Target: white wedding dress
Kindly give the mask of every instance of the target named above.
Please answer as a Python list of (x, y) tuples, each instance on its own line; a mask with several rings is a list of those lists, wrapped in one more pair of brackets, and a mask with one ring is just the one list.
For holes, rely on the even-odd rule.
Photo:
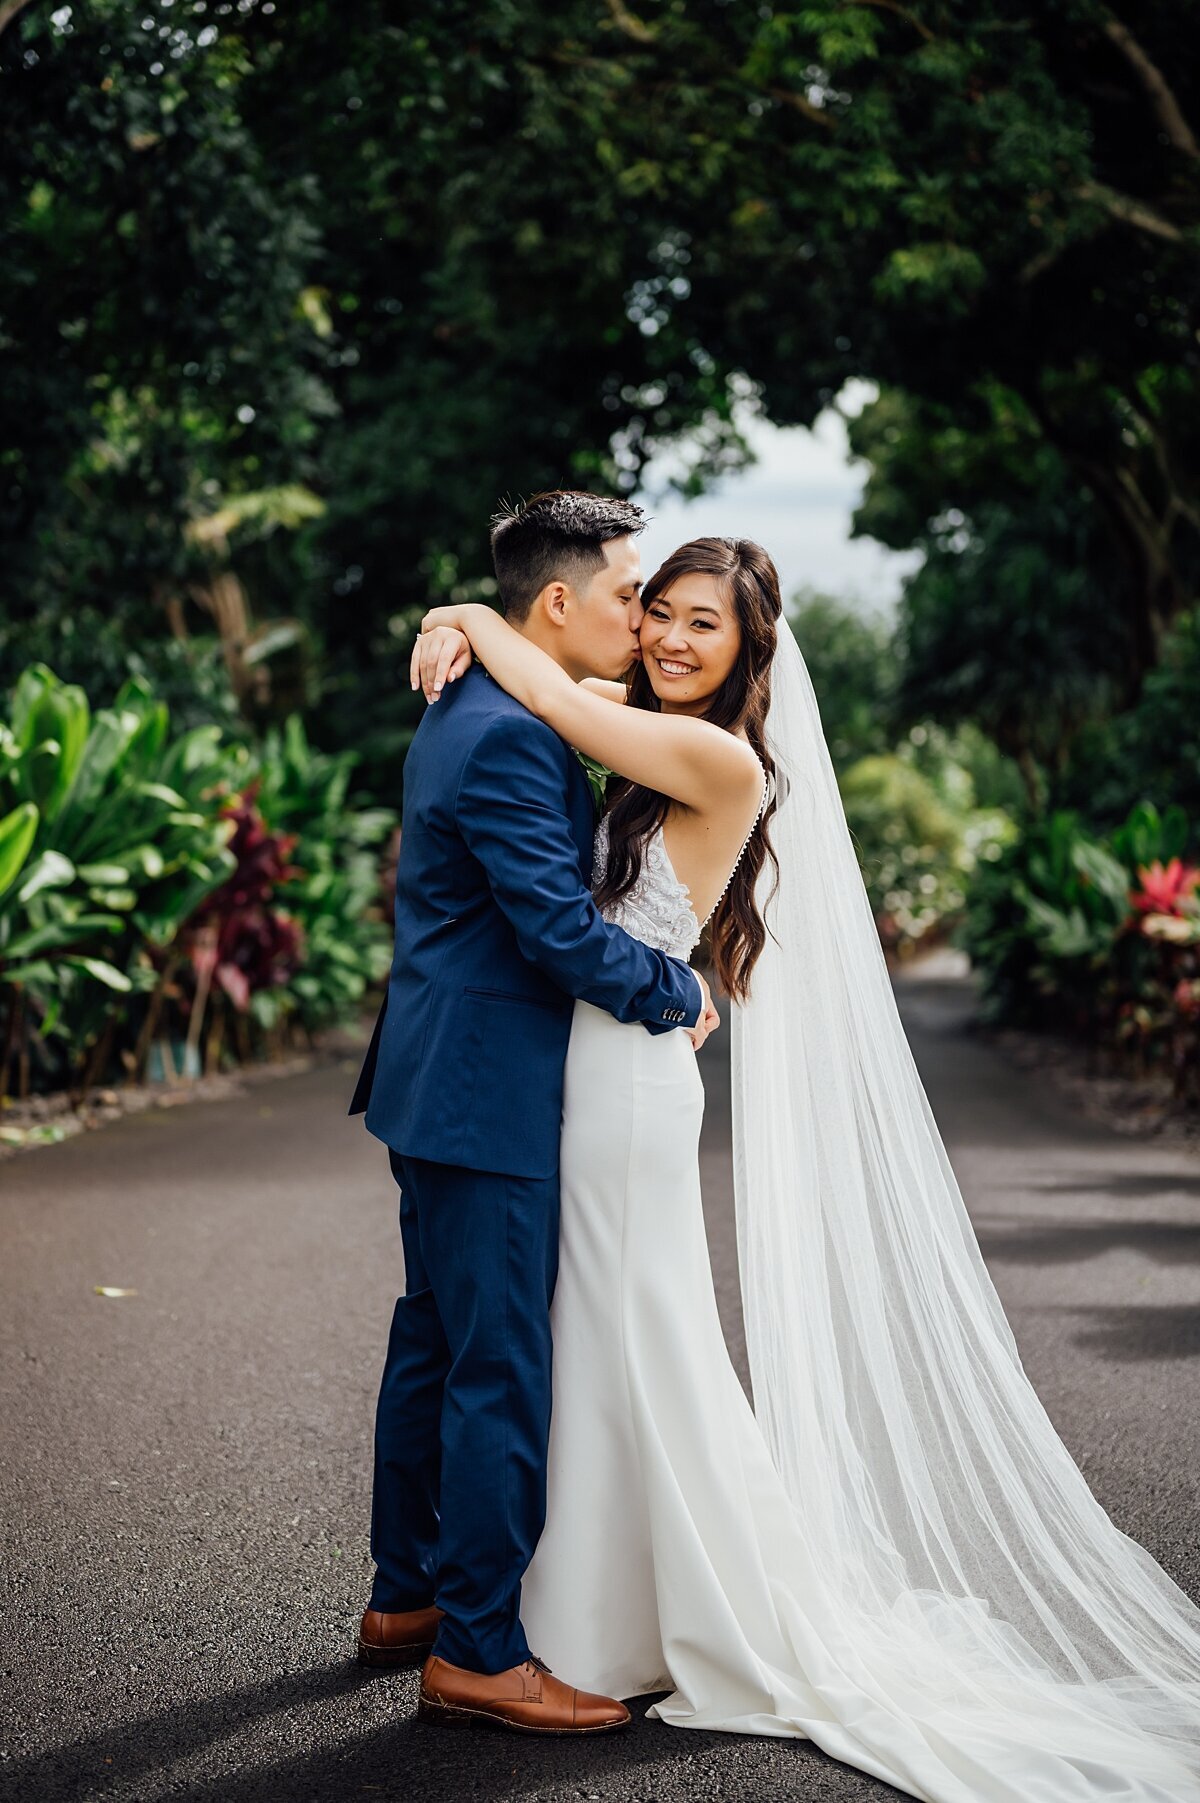
[[(790, 1495), (729, 1358), (718, 1317), (701, 1205), (698, 1146), (704, 1096), (695, 1054), (684, 1032), (653, 1035), (577, 1002), (566, 1066), (562, 1149), (560, 1270), (553, 1307), (554, 1361), (546, 1527), (523, 1585), (522, 1617), (532, 1648), (572, 1684), (621, 1697), (668, 1691), (650, 1712), (670, 1725), (811, 1739), (831, 1755), (932, 1803), (1170, 1803), (1200, 1798), (1200, 1783), (1169, 1749), (1105, 1733), (1108, 1708), (1120, 1716), (1119, 1686), (1073, 1716), (1053, 1675), (1032, 1683), (1020, 1662), (975, 1668), (974, 1617), (939, 1616), (916, 1595), (890, 1606), (879, 1634), (854, 1546), (817, 1556), (801, 1490)], [(607, 915), (644, 942), (686, 959), (701, 934), (686, 891), (674, 875), (660, 832), (648, 842), (638, 883)], [(603, 821), (597, 839), (597, 869), (607, 853)], [(814, 1510), (824, 1492), (814, 1464)]]

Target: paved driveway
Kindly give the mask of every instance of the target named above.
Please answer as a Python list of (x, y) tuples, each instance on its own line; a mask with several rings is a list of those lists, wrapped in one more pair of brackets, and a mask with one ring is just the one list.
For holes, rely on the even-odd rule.
[[(412, 1675), (363, 1673), (349, 1657), (370, 1574), (366, 1540), (373, 1396), (400, 1269), (394, 1193), (381, 1150), (342, 1113), (353, 1070), (332, 1065), (254, 1089), (241, 1098), (142, 1115), (0, 1166), (3, 1643), (0, 1656), (0, 1794), (29, 1802), (65, 1798), (264, 1800), (515, 1799), (885, 1799), (898, 1794), (800, 1744), (691, 1733), (640, 1720), (627, 1734), (582, 1745), (417, 1727)], [(1133, 1143), (1068, 1113), (966, 1031), (971, 997), (961, 982), (906, 981), (901, 994), (916, 1053), (1031, 1376), (1106, 1508), (1199, 1596), (1200, 1161), (1182, 1150)], [(726, 1073), (715, 1045), (703, 1054), (710, 1095), (703, 1157), (715, 1273), (730, 1344), (744, 1371), (732, 1236)], [(137, 1289), (135, 1298), (99, 1298), (95, 1284)]]

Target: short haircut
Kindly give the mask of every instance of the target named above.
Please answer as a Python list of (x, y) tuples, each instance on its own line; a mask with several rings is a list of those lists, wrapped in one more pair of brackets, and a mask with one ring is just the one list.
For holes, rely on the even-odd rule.
[(603, 545), (610, 540), (640, 534), (647, 523), (643, 509), (633, 502), (576, 491), (547, 491), (515, 508), (505, 506), (491, 518), (491, 546), (501, 605), (505, 616), (520, 623), (526, 620), (538, 594), (552, 581), (560, 581), (582, 595), (595, 573), (607, 563)]

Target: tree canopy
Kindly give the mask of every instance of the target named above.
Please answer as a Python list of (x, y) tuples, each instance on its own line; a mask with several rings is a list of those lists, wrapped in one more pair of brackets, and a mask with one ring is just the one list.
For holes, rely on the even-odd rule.
[[(563, 481), (631, 486), (655, 445), (688, 433), (698, 482), (739, 455), (733, 402), (748, 391), (777, 422), (809, 423), (852, 376), (880, 384), (882, 412), (861, 428), (880, 458), (863, 524), (894, 543), (939, 542), (938, 568), (994, 636), (996, 593), (982, 545), (1035, 545), (1046, 570), (1026, 582), (1027, 612), (1083, 558), (1082, 592), (1053, 601), (1075, 621), (1099, 597), (1126, 676), (1154, 666), (1168, 625), (1195, 595), (1200, 554), (1196, 257), (1200, 215), (1197, 66), (1176, 53), (1196, 23), (1188, 0), (1113, 9), (1094, 0), (1051, 0), (1034, 11), (1011, 0), (821, 0), (810, 6), (502, 0), (437, 0), (399, 12), (377, 0), (278, 7), (270, 0), (94, 0), (87, 6), (0, 8), (6, 175), (1, 221), (0, 521), (8, 548), (0, 608), (161, 617), (202, 586), (215, 552), (186, 528), (245, 497), (288, 488), (316, 499), (309, 518), (249, 508), (224, 545), (261, 613), (302, 616), (357, 719), (371, 674), (393, 686), (409, 608), (487, 580), (485, 519), (496, 497)], [(921, 434), (936, 456), (891, 455), (889, 430)], [(983, 496), (978, 478), (1007, 464), (1004, 494)], [(957, 511), (970, 528), (962, 544), (939, 527)], [(968, 449), (943, 458), (948, 433)]]

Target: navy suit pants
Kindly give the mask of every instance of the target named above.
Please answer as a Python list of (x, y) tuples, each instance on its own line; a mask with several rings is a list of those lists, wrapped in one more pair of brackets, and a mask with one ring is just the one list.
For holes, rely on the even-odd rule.
[(444, 1612), (434, 1652), (456, 1665), (487, 1674), (507, 1669), (529, 1656), (519, 1614), (520, 1584), (544, 1525), (551, 1390), (550, 1306), (558, 1266), (559, 1178), (531, 1179), (470, 1170), (406, 1157), (390, 1152), (392, 1169), (401, 1190), (400, 1223), (406, 1274), (406, 1291), (396, 1304), (377, 1409), (371, 1547), (377, 1570), (369, 1606), (388, 1612), (438, 1605)]

